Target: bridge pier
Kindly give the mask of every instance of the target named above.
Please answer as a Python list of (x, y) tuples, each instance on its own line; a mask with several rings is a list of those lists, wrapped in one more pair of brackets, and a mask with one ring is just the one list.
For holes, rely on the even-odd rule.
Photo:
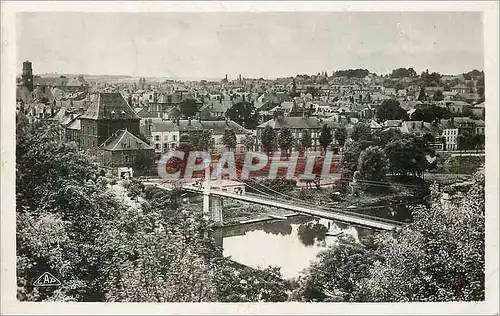
[(223, 220), (223, 216), (222, 212), (223, 202), (222, 198), (214, 196), (211, 196), (209, 192), (205, 193), (204, 191), (203, 196), (203, 213), (210, 216), (213, 221), (218, 224), (222, 224)]

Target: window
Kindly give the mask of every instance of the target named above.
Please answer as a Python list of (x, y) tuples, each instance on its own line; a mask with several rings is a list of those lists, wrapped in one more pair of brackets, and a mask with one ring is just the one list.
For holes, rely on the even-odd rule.
[(164, 136), (164, 141), (168, 141), (168, 134), (167, 134), (165, 135)]
[(92, 135), (96, 135), (95, 132), (95, 128), (93, 125), (92, 130)]
[(160, 136), (159, 135), (155, 135), (154, 139), (156, 140), (154, 141), (160, 141)]
[(155, 149), (159, 150), (160, 148), (160, 144), (156, 143), (158, 144), (155, 144)]
[(123, 158), (124, 158), (124, 162), (127, 163), (129, 162), (129, 156), (128, 155), (124, 155)]
[(177, 135), (173, 135), (173, 139), (172, 137), (173, 141), (177, 141)]

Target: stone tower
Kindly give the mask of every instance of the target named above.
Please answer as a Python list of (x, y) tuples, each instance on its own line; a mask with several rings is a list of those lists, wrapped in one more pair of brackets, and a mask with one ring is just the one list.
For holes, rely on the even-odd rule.
[(33, 76), (32, 63), (29, 61), (24, 61), (23, 64), (22, 75), (21, 79), (23, 86), (26, 86), (29, 90), (31, 93), (33, 90)]

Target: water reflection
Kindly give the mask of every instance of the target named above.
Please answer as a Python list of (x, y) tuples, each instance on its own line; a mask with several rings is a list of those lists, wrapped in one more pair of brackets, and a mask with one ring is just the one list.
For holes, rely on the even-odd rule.
[(293, 278), (310, 265), (311, 261), (316, 259), (317, 254), (328, 247), (336, 243), (338, 237), (326, 236), (326, 232), (337, 233), (342, 232), (346, 235), (351, 235), (357, 240), (373, 234), (372, 230), (358, 227), (325, 219), (319, 219), (306, 216), (296, 216), (283, 220), (276, 220), (268, 222), (261, 222), (223, 228), (223, 241), (224, 255), (240, 263), (256, 268), (263, 268), (271, 265), (280, 267), (285, 278)]
[[(318, 222), (309, 222), (304, 224), (299, 225), (298, 230), (298, 236), (300, 241), (306, 246), (311, 246), (318, 242), (324, 242), (327, 231), (328, 233), (328, 228), (324, 225)], [(330, 227), (330, 222), (329, 225)]]

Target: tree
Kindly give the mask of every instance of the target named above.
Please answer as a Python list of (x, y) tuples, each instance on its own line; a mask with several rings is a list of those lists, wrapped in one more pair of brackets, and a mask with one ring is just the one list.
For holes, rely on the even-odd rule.
[(293, 146), (295, 142), (295, 139), (291, 131), (288, 127), (284, 126), (281, 130), (278, 137), (278, 144), (283, 152), (283, 149), (288, 157), (289, 151)]
[(417, 100), (420, 101), (426, 101), (427, 97), (426, 95), (424, 86), (421, 86), (419, 94)]
[(300, 140), (300, 144), (303, 150), (308, 151), (306, 150), (312, 146), (312, 139), (309, 130), (305, 129), (302, 132), (302, 136)]
[[(96, 166), (83, 152), (78, 151), (74, 143), (63, 143), (60, 139), (61, 127), (44, 122), (18, 127), (16, 145), (16, 239), (18, 299), (22, 301), (119, 301), (172, 302), (227, 301), (285, 301), (289, 283), (282, 279), (279, 269), (271, 268), (260, 271), (248, 268), (238, 274), (221, 256), (221, 251), (214, 243), (212, 225), (199, 210), (178, 202), (179, 191), (168, 192), (158, 188), (144, 188), (140, 182), (134, 181), (127, 185), (118, 183), (112, 187), (105, 178), (99, 177)], [(33, 287), (33, 282), (45, 272), (49, 272), (63, 282), (57, 289)], [(116, 194), (122, 189), (127, 191), (119, 199)], [(133, 203), (140, 195), (144, 200), (139, 203)]]
[(465, 150), (463, 151), (475, 149), (476, 145), (476, 141), (477, 139), (470, 131), (466, 130), (459, 130), (459, 133), (457, 137), (457, 141), (458, 149), (461, 150)]
[(274, 151), (274, 150), (276, 146), (276, 135), (273, 129), (270, 125), (266, 125), (266, 126), (263, 131), (261, 136), (261, 140), (262, 146), (265, 152), (269, 154), (270, 152)]
[(134, 165), (134, 169), (136, 173), (136, 175), (143, 176), (148, 176), (152, 173), (154, 165), (153, 153), (149, 151), (145, 150), (138, 150), (136, 157), (135, 155)]
[(407, 112), (400, 107), (399, 101), (392, 99), (384, 100), (381, 104), (376, 111), (377, 118), (382, 121), (389, 120), (405, 120), (407, 117)]
[(312, 263), (310, 267), (306, 270), (305, 274), (298, 277), (296, 286), (291, 294), (291, 300), (310, 302), (343, 301), (357, 301), (357, 293), (361, 291), (360, 286), (360, 280), (364, 280), (369, 276), (370, 268), (373, 265), (377, 258), (375, 251), (358, 243), (352, 236), (338, 238), (338, 242), (333, 247), (318, 254), (318, 259)]
[(437, 90), (434, 94), (433, 96), (433, 100), (436, 101), (440, 101), (444, 100), (443, 92), (441, 90)]
[(314, 99), (319, 95), (319, 91), (318, 88), (317, 88), (313, 86), (308, 86), (307, 88), (306, 86), (306, 90), (305, 93), (307, 94), (311, 94), (312, 98)]
[(336, 128), (334, 133), (334, 137), (340, 147), (343, 147), (347, 138), (347, 131), (345, 127), (338, 127), (340, 128)]
[(350, 180), (354, 174), (355, 171), (357, 171), (359, 157), (362, 151), (371, 146), (375, 144), (371, 141), (363, 140), (358, 141), (354, 141), (350, 139), (346, 141), (343, 149), (343, 153), (341, 161), (342, 169), (342, 178)]
[(434, 105), (428, 105), (423, 108), (415, 110), (411, 116), (411, 119), (415, 121), (419, 121), (421, 120), (427, 122), (432, 122), (436, 120), (444, 119), (448, 119), (452, 117), (452, 113), (449, 109), (441, 107)]
[(318, 255), (318, 260), (313, 263), (303, 276), (299, 277), (291, 295), (291, 299), (303, 301), (328, 301), (397, 302), (484, 301), (485, 277), (485, 230), (484, 223), (485, 201), (485, 178), (483, 169), (474, 176), (474, 183), (466, 194), (455, 195), (452, 201), (446, 204), (441, 200), (442, 194), (436, 187), (432, 187), (430, 205), (415, 207), (413, 222), (394, 231), (383, 233), (371, 238), (364, 239), (359, 243), (351, 237), (339, 239), (338, 243)]
[(238, 270), (234, 268), (225, 260), (220, 260), (216, 268), (214, 284), (217, 291), (217, 301), (222, 302), (282, 302), (286, 301), (288, 297), (287, 292), (290, 288), (290, 282), (283, 280), (279, 267), (270, 267), (260, 270), (245, 267)]
[(194, 147), (192, 142), (192, 138), (188, 133), (184, 133), (180, 135), (179, 139), (179, 143), (178, 150), (182, 151), (186, 153), (194, 149)]
[(202, 132), (194, 133), (191, 135), (188, 141), (191, 145), (193, 149), (203, 151), (207, 151), (212, 148), (214, 147), (214, 140), (212, 136), (212, 132), (209, 130), (203, 130)]
[(348, 69), (346, 70), (340, 70), (336, 71), (331, 75), (334, 77), (342, 77), (344, 76), (350, 78), (365, 78), (368, 74), (369, 76), (369, 70), (365, 69)]
[(376, 241), (376, 246), (383, 259), (370, 268), (370, 277), (361, 281), (365, 300), (389, 302), (400, 301), (484, 301), (484, 249), (485, 236), (484, 219), (484, 171), (480, 171), (475, 177), (473, 186), (461, 197), (457, 196), (454, 202), (444, 204), (441, 200), (441, 193), (434, 187), (432, 191), (432, 201), (429, 207), (417, 207), (414, 211), (414, 222), (393, 234), (382, 234)]
[(194, 99), (185, 99), (180, 103), (179, 108), (181, 115), (185, 118), (191, 118), (195, 116), (199, 109), (198, 106), (197, 101)]
[[(386, 165), (386, 157), (383, 151), (380, 147), (376, 146), (370, 146), (361, 152), (358, 159), (358, 165), (357, 169), (360, 173), (360, 178), (364, 180), (381, 182), (385, 180), (387, 168)], [(367, 184), (363, 186), (367, 188), (374, 189)], [(381, 188), (376, 186), (375, 186), (375, 188)]]
[(222, 138), (222, 143), (230, 150), (234, 150), (236, 147), (237, 141), (236, 134), (234, 130), (230, 128), (226, 128), (224, 132), (224, 134)]
[(354, 125), (353, 130), (351, 134), (351, 138), (355, 141), (362, 140), (370, 140), (371, 138), (371, 129), (366, 123), (362, 122), (358, 122), (358, 123)]
[(246, 135), (242, 140), (242, 145), (248, 150), (252, 150), (255, 145), (255, 138), (254, 136), (249, 134), (250, 135)]
[(430, 167), (429, 163), (427, 160), (426, 155), (434, 153), (433, 152), (425, 138), (412, 135), (404, 135), (404, 136), (396, 139), (390, 142), (385, 146), (384, 151), (389, 162), (389, 170), (391, 173), (398, 174), (405, 176), (409, 174), (418, 175), (423, 175), (423, 172)]
[(416, 77), (417, 75), (416, 71), (412, 68), (407, 68), (409, 69), (403, 68), (399, 68), (393, 70), (390, 75), (391, 78), (407, 78)]
[(235, 104), (230, 108), (226, 112), (226, 116), (237, 123), (248, 129), (255, 129), (259, 122), (259, 116), (257, 111), (252, 103), (245, 101), (240, 101)]
[(333, 141), (333, 137), (332, 133), (331, 128), (324, 124), (320, 132), (319, 140), (318, 140), (325, 154), (328, 147), (332, 142)]

